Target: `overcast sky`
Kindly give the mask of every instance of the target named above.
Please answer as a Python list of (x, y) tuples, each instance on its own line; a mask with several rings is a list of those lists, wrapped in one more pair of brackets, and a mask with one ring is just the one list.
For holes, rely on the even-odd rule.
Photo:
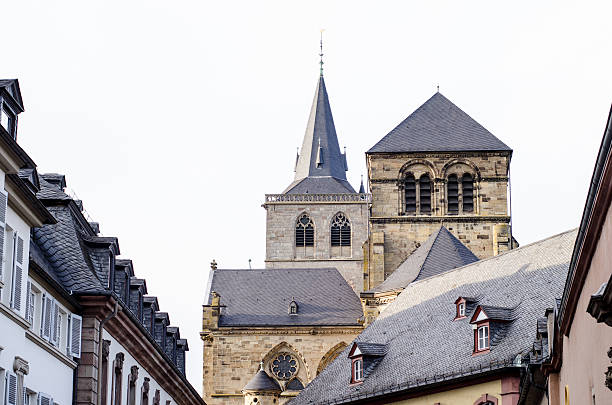
[(255, 267), (263, 267), (265, 239), (264, 193), (280, 193), (292, 180), (296, 149), (301, 143), (318, 75), (319, 29), (325, 28), (325, 77), (339, 140), (348, 149), (349, 179), (356, 189), (365, 170), (364, 152), (433, 94), (438, 83), (443, 94), (514, 149), (511, 174), (514, 235), (522, 245), (578, 226), (612, 97), (612, 8), (609, 1), (515, 1), (511, 2), (473, 1), (366, 2), (350, 1), (12, 1), (2, 0), (0, 78), (19, 78), (26, 110), (19, 118), (19, 142), (39, 165), (39, 171), (66, 173), (68, 186), (82, 199), (91, 218), (100, 222), (103, 235), (119, 237), (122, 257), (134, 259), (137, 276), (146, 278), (150, 295), (158, 295), (161, 306), (189, 340), (188, 377), (197, 390), (201, 391), (201, 308), (210, 261), (214, 258), (222, 268), (247, 267), (249, 257)]

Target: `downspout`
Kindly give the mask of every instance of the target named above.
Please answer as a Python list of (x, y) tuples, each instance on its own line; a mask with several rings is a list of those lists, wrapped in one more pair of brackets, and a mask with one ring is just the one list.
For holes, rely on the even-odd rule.
[(511, 182), (511, 175), (510, 162), (509, 161), (508, 166), (508, 177), (509, 199), (509, 205), (510, 227), (509, 234), (510, 232), (509, 250), (512, 250), (514, 247), (513, 231), (512, 220), (513, 222), (512, 215), (512, 203)]
[(101, 376), (102, 368), (101, 370), (102, 358), (102, 350), (103, 346), (102, 342), (103, 334), (103, 328), (106, 322), (115, 317), (116, 317), (119, 311), (119, 303), (116, 299), (115, 306), (113, 312), (100, 322), (98, 336), (98, 360), (97, 383), (97, 404), (101, 404)]

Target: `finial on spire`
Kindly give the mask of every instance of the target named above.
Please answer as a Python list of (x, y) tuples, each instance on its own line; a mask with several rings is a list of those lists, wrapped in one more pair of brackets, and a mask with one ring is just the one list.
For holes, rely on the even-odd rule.
[(437, 87), (437, 91), (439, 94), (440, 87), (438, 83), (436, 87)]
[(323, 74), (323, 63), (324, 65), (323, 58), (323, 34), (324, 29), (321, 29), (320, 32), (320, 55), (319, 53), (320, 59), (320, 63), (319, 61), (320, 67), (320, 75), (322, 78)]

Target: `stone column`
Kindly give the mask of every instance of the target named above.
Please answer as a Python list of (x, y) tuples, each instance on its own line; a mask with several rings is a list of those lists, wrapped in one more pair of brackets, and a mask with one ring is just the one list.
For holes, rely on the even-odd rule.
[(97, 405), (98, 362), (98, 353), (100, 320), (94, 315), (84, 315), (82, 321), (82, 334), (81, 355), (77, 370), (77, 382), (76, 405)]
[(24, 387), (24, 376), (29, 373), (29, 366), (28, 362), (24, 359), (18, 356), (16, 356), (14, 360), (13, 369), (17, 376), (17, 405), (24, 405), (24, 397), (23, 393)]

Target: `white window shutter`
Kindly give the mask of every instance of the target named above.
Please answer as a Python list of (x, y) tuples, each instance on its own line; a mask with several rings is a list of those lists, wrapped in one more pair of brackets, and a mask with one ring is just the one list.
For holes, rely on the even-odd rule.
[(14, 374), (9, 372), (7, 373), (6, 390), (6, 394), (7, 405), (17, 405), (17, 376)]
[(16, 263), (14, 273), (14, 277), (12, 285), (13, 292), (12, 297), (12, 306), (16, 311), (21, 311), (22, 293), (23, 269)]
[(78, 315), (73, 314), (71, 315), (70, 330), (70, 355), (77, 358), (80, 358), (81, 350), (81, 343), (82, 321), (82, 317)]
[(31, 301), (31, 282), (27, 280), (26, 297), (26, 317), (25, 315), (26, 320), (31, 323), (31, 316), (32, 318), (31, 309), (32, 304)]
[(43, 318), (41, 324), (41, 336), (45, 339), (49, 340), (51, 335), (52, 327), (52, 312), (53, 308), (52, 303), (52, 299), (43, 295), (43, 303), (44, 301), (43, 310)]
[(7, 205), (8, 195), (4, 190), (0, 189), (0, 278), (2, 277), (4, 264), (4, 245), (6, 222)]
[(51, 335), (51, 343), (57, 346), (58, 345), (59, 335), (58, 331), (59, 332), (58, 328), (60, 327), (59, 316), (59, 306), (58, 306), (56, 301), (54, 299), (52, 302), (52, 312)]

